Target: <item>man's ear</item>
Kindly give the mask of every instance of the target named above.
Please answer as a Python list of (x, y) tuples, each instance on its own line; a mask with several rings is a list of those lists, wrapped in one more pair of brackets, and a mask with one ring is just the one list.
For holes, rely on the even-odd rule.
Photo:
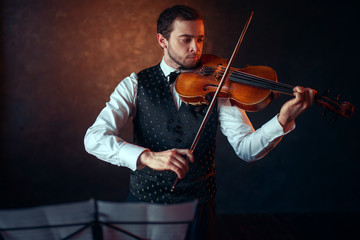
[(161, 34), (159, 33), (158, 32), (157, 37), (158, 42), (162, 49), (167, 48), (167, 42), (166, 38)]

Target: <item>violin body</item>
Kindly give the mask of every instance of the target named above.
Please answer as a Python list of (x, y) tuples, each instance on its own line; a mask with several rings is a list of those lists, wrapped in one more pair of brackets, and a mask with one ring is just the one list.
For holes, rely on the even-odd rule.
[[(240, 69), (231, 67), (225, 77), (223, 85), (221, 87), (217, 96), (219, 98), (226, 98), (230, 100), (231, 104), (235, 105), (244, 110), (253, 112), (261, 110), (268, 106), (273, 99), (279, 96), (280, 93), (289, 95), (293, 95), (293, 91), (294, 87), (283, 83), (278, 82), (276, 72), (272, 68), (265, 66), (248, 66)], [(227, 66), (227, 60), (218, 57), (214, 55), (206, 54), (202, 56), (198, 68), (188, 72), (182, 72), (178, 77), (175, 83), (175, 88), (179, 95), (181, 100), (186, 103), (195, 105), (202, 104), (209, 104), (218, 88), (223, 75)], [(348, 102), (339, 102), (339, 95), (335, 100), (323, 95), (316, 94), (315, 98), (315, 102), (322, 107), (344, 117), (350, 117), (354, 111), (354, 106)]]
[[(211, 100), (218, 87), (220, 80), (222, 76), (223, 68), (227, 66), (227, 60), (218, 57), (214, 55), (207, 54), (202, 56), (200, 63), (201, 67), (191, 72), (186, 72), (179, 75), (175, 83), (175, 88), (179, 95), (181, 100), (187, 103), (195, 105), (202, 104), (208, 104)], [(218, 98), (225, 98), (229, 99), (231, 103), (247, 111), (258, 111), (264, 109), (278, 94), (270, 90), (233, 81), (231, 74), (226, 77), (225, 82), (220, 91)], [(269, 80), (277, 82), (277, 74), (272, 68), (265, 66), (248, 66), (241, 69), (231, 68), (231, 72), (240, 72), (265, 78)]]

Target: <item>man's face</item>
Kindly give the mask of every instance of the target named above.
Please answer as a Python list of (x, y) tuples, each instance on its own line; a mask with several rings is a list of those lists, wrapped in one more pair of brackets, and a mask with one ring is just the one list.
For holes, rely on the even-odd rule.
[(204, 33), (204, 25), (202, 20), (189, 21), (185, 21), (175, 20), (173, 24), (173, 29), (168, 40), (164, 39), (164, 45), (161, 46), (164, 48), (164, 54), (165, 62), (169, 65), (175, 68), (180, 69), (178, 68), (190, 69), (195, 67), (199, 61), (202, 54), (203, 47)]

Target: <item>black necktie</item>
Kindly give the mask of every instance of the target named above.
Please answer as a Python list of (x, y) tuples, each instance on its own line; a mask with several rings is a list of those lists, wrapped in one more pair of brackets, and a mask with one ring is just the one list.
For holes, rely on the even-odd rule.
[(169, 75), (169, 83), (170, 85), (174, 83), (180, 73), (181, 72), (175, 71), (173, 73), (172, 71)]

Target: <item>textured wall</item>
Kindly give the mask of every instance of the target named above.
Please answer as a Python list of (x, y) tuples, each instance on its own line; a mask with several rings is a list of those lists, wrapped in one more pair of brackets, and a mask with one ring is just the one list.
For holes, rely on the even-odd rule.
[[(132, 72), (137, 72), (160, 61), (163, 54), (156, 41), (156, 18), (163, 9), (176, 3), (189, 3), (190, 1), (141, 1), (89, 0), (85, 1), (13, 0), (4, 0), (2, 4), (2, 53), (1, 112), (2, 116), (0, 186), (3, 190), (0, 202), (0, 208), (29, 206), (82, 200), (93, 197), (105, 200), (118, 201), (123, 200), (127, 193), (128, 171), (100, 161), (86, 153), (83, 146), (83, 138), (86, 130), (93, 122), (119, 81)], [(206, 5), (200, 1), (191, 1), (192, 6), (201, 10), (205, 18), (207, 40), (205, 51), (225, 58), (229, 57), (250, 11), (255, 10), (254, 17), (235, 62), (235, 66), (256, 65), (266, 65), (275, 68), (281, 81), (294, 85), (298, 84), (315, 88), (321, 91), (328, 88), (340, 91), (345, 99), (351, 100), (355, 104), (359, 102), (355, 86), (357, 79), (358, 37), (355, 33), (359, 22), (354, 3), (340, 4), (330, 1), (325, 5), (304, 2), (297, 4), (254, 1), (206, 1)], [(223, 136), (219, 135), (217, 158), (218, 176), (218, 212), (275, 211), (350, 211), (359, 210), (360, 190), (358, 186), (360, 165), (355, 152), (360, 143), (355, 134), (359, 132), (357, 111), (351, 119), (339, 119), (335, 123), (329, 118), (321, 118), (319, 108), (313, 107), (297, 121), (297, 129), (283, 139), (279, 146), (263, 160), (252, 164), (247, 164), (236, 158)], [(257, 128), (276, 114), (287, 97), (281, 97), (262, 112), (248, 114)], [(125, 131), (124, 138), (131, 139), (131, 132)]]

